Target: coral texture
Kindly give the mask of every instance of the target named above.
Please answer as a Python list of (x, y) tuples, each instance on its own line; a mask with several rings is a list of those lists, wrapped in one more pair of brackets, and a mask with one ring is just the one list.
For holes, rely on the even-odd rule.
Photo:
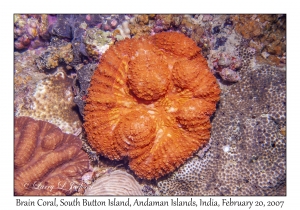
[(212, 122), (212, 131), (211, 139), (205, 152), (193, 158), (166, 179), (158, 182), (160, 192), (164, 195), (224, 195), (229, 196), (244, 195), (285, 195), (286, 175), (286, 139), (285, 135), (286, 107), (286, 88), (285, 69), (256, 65), (256, 69), (244, 68), (241, 69), (241, 81), (232, 85), (224, 87), (221, 96), (219, 107)]
[(50, 70), (55, 68), (58, 67), (60, 62), (64, 62), (65, 64), (69, 64), (73, 61), (74, 57), (72, 50), (72, 44), (65, 41), (60, 41), (58, 45), (58, 43), (52, 44), (55, 42), (51, 41), (52, 45), (41, 55), (36, 59), (36, 63), (37, 67), (41, 70)]
[[(14, 81), (15, 99), (15, 103), (17, 103), (18, 99), (23, 99), (26, 95), (28, 91), (34, 84), (48, 76), (41, 72), (40, 72), (36, 65), (35, 61), (38, 57), (39, 56), (37, 50), (28, 50), (22, 53), (16, 52), (14, 54)], [(21, 94), (23, 96), (19, 97), (17, 97)]]
[(263, 14), (257, 15), (253, 14), (251, 15), (233, 15), (232, 18), (235, 27), (235, 31), (240, 34), (246, 39), (250, 40), (249, 46), (253, 48), (258, 52), (261, 52), (261, 56), (257, 56), (257, 59), (262, 60), (266, 63), (270, 64), (274, 64), (278, 66), (282, 66), (282, 64), (285, 64), (286, 40), (286, 14), (269, 14), (267, 15)]
[(100, 55), (102, 55), (109, 47), (109, 45), (113, 43), (112, 38), (108, 38), (113, 36), (112, 35), (110, 32), (106, 32), (101, 30), (97, 28), (90, 28), (92, 29), (87, 29), (85, 34), (83, 37), (83, 42), (85, 45), (86, 46), (85, 49), (88, 55), (91, 57), (99, 60)]
[(81, 177), (89, 168), (89, 160), (87, 154), (81, 150), (81, 140), (72, 135), (62, 133), (60, 129), (54, 125), (47, 122), (34, 120), (28, 117), (15, 118), (14, 163), (14, 191), (15, 195), (70, 195), (78, 191), (81, 185)]
[(218, 72), (222, 79), (226, 81), (235, 82), (239, 80), (240, 80), (240, 78), (236, 71), (241, 65), (241, 58), (236, 55), (230, 55), (229, 53), (225, 53), (223, 52), (221, 53), (216, 53), (211, 55), (212, 64), (214, 71)]
[(125, 195), (129, 196), (129, 195), (133, 196), (143, 195), (142, 188), (134, 178), (134, 177), (124, 171), (120, 170), (116, 170), (108, 174), (106, 174), (95, 181), (92, 185), (88, 187), (84, 194), (85, 195)]
[(109, 48), (103, 56), (99, 65), (92, 78), (84, 112), (85, 121), (84, 125), (89, 143), (99, 153), (113, 160), (129, 159), (129, 166), (139, 177), (147, 179), (156, 179), (174, 170), (178, 167), (197, 150), (208, 142), (210, 135), (210, 117), (214, 112), (219, 98), (220, 90), (215, 78), (210, 72), (206, 61), (200, 54), (201, 49), (190, 39), (180, 33), (172, 32), (164, 32), (151, 36), (145, 36), (138, 39), (126, 39)]
[(23, 90), (21, 89), (15, 94), (18, 99), (18, 103), (16, 105), (15, 116), (26, 116), (31, 117), (37, 120), (44, 120), (54, 124), (58, 126), (63, 132), (70, 133), (75, 133), (81, 126), (81, 122), (78, 114), (75, 109), (75, 104), (73, 101), (74, 98), (72, 90), (72, 86), (73, 82), (63, 71), (60, 71), (55, 74), (47, 77), (33, 84), (25, 89), (27, 93), (24, 98), (19, 98), (23, 96), (22, 93)]
[(29, 48), (37, 49), (35, 48), (37, 48), (46, 46), (45, 41), (48, 37), (48, 31), (47, 33), (48, 25), (48, 15), (45, 14), (41, 15), (27, 15), (15, 14), (14, 17), (14, 46), (16, 50), (23, 50)]

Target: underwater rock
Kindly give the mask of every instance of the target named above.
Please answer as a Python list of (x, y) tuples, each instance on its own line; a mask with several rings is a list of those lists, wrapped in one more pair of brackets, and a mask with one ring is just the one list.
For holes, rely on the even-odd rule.
[(59, 40), (55, 42), (52, 42), (50, 47), (48, 47), (46, 51), (41, 54), (36, 60), (36, 64), (38, 68), (42, 71), (47, 70), (51, 70), (57, 67), (58, 67), (60, 62), (67, 64), (73, 63), (72, 62), (74, 57), (72, 49), (72, 44), (68, 42), (61, 40)]
[(72, 88), (75, 88), (77, 93), (74, 98), (74, 103), (78, 106), (81, 116), (83, 116), (83, 112), (85, 104), (85, 100), (88, 92), (88, 89), (90, 85), (91, 79), (94, 73), (94, 71), (97, 67), (97, 64), (89, 64), (85, 65), (77, 71), (77, 80), (79, 84)]
[(55, 36), (62, 38), (65, 38), (72, 39), (72, 24), (71, 20), (72, 16), (70, 15), (57, 15), (56, 22), (52, 25), (51, 26), (50, 30), (49, 28), (49, 33), (50, 33)]

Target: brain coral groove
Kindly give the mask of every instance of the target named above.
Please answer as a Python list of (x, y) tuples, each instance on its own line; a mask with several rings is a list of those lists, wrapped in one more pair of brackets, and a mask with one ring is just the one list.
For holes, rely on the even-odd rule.
[(165, 32), (150, 36), (146, 36), (135, 39), (125, 39), (110, 47), (102, 57), (101, 61), (92, 78), (84, 110), (85, 120), (84, 127), (87, 133), (88, 141), (97, 152), (113, 160), (128, 158), (130, 167), (137, 176), (146, 179), (156, 179), (168, 173), (173, 171), (188, 159), (194, 152), (207, 143), (210, 137), (210, 116), (214, 113), (220, 94), (220, 90), (215, 78), (210, 72), (206, 60), (202, 57), (200, 48), (190, 39), (182, 34), (174, 32)]

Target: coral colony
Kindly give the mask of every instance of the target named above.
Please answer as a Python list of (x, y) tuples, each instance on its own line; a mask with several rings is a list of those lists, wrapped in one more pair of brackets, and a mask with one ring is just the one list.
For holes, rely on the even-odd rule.
[(92, 147), (101, 154), (113, 160), (118, 160), (129, 157), (129, 166), (139, 177), (149, 179), (158, 178), (173, 171), (202, 146), (208, 142), (210, 135), (210, 117), (216, 109), (216, 103), (219, 99), (220, 90), (216, 82), (216, 78), (211, 73), (204, 58), (200, 55), (200, 50), (192, 40), (177, 32), (163, 32), (152, 36), (148, 36), (122, 41), (113, 46), (103, 55), (98, 68), (92, 78), (84, 112), (85, 122), (84, 127), (87, 132), (87, 138)]
[(81, 150), (81, 143), (80, 139), (72, 135), (62, 133), (58, 127), (47, 122), (34, 120), (28, 117), (20, 117), (15, 120), (15, 156), (14, 160), (15, 172), (15, 185), (14, 190), (16, 195), (69, 195), (78, 191), (81, 184), (81, 177), (89, 168), (89, 164), (88, 155)]
[(286, 195), (286, 16), (277, 14), (271, 15), (209, 15), (154, 14), (130, 15), (121, 14), (109, 15), (88, 14), (30, 15), (15, 14), (14, 19), (14, 112), (15, 116), (14, 169), (14, 195), (220, 195), (232, 196), (237, 195)]

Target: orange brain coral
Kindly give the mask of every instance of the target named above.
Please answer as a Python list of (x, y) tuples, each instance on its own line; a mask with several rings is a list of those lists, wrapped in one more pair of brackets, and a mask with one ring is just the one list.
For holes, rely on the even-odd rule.
[(173, 171), (202, 146), (207, 143), (210, 137), (210, 116), (214, 113), (219, 97), (220, 91), (215, 78), (210, 72), (206, 61), (200, 53), (201, 49), (189, 38), (182, 34), (174, 32), (164, 32), (151, 36), (147, 36), (136, 39), (127, 39), (119, 42), (115, 45), (110, 47), (102, 57), (99, 65), (92, 78), (88, 96), (86, 100), (84, 125), (89, 143), (99, 153), (113, 160), (128, 158), (130, 167), (139, 177), (147, 179), (158, 178)]

